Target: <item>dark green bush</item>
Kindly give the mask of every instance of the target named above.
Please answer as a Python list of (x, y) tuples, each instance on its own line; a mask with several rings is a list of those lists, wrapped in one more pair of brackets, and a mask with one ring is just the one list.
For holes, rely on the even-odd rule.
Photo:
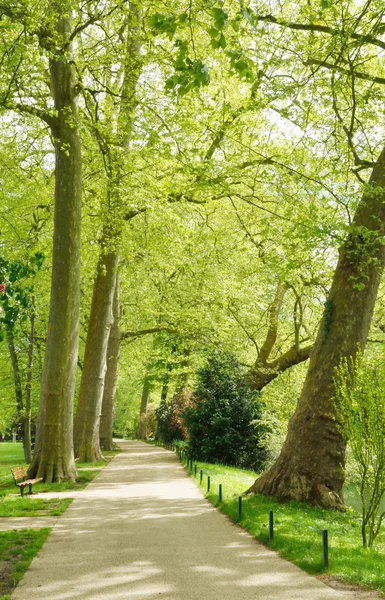
[(156, 410), (156, 438), (166, 443), (170, 443), (176, 440), (187, 440), (187, 432), (186, 427), (183, 421), (183, 414), (187, 407), (191, 405), (191, 392), (186, 391), (180, 394), (176, 394), (170, 401), (162, 400), (159, 406)]
[(189, 435), (189, 446), (192, 458), (203, 461), (220, 463), (258, 470), (263, 468), (266, 458), (265, 450), (258, 445), (262, 431), (259, 421), (261, 414), (261, 409), (258, 400), (258, 394), (251, 390), (237, 360), (231, 356), (217, 353), (209, 358), (207, 365), (198, 373), (198, 383), (192, 398), (192, 406), (185, 411), (184, 419)]

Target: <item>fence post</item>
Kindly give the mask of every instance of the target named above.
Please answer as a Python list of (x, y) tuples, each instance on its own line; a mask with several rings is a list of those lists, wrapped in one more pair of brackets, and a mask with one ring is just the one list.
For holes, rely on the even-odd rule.
[(219, 484), (219, 503), (222, 503), (222, 484)]
[(211, 491), (210, 490), (210, 476), (208, 476), (207, 481), (207, 492)]
[(323, 565), (325, 569), (327, 569), (329, 565), (328, 554), (328, 530), (322, 530), (322, 534), (323, 554)]
[(241, 521), (242, 517), (242, 498), (240, 495), (238, 498), (238, 521)]
[(273, 512), (271, 509), (269, 512), (269, 540), (270, 542), (273, 541), (274, 537), (274, 519)]

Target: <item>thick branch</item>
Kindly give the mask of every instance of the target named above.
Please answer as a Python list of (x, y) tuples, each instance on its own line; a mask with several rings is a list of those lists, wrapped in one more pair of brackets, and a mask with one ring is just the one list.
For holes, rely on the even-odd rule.
[(257, 362), (249, 375), (252, 388), (256, 390), (260, 390), (276, 378), (282, 373), (293, 366), (301, 363), (308, 359), (314, 345), (309, 345), (298, 349), (294, 346), (272, 362), (263, 364)]
[[(278, 19), (272, 15), (255, 15), (255, 18), (259, 21), (265, 21), (294, 30), (306, 31), (324, 33), (333, 36), (345, 36), (346, 33), (332, 27), (314, 23), (302, 24)], [(376, 38), (371, 35), (366, 35), (353, 32), (347, 35), (352, 39), (359, 41), (361, 43), (365, 43), (385, 49), (385, 42)]]
[(49, 125), (51, 129), (54, 127), (56, 120), (51, 114), (47, 112), (42, 109), (35, 107), (31, 105), (26, 105), (19, 103), (3, 101), (0, 100), (0, 107), (17, 112), (23, 114), (28, 114), (39, 118), (45, 122)]
[(162, 326), (158, 326), (156, 327), (140, 330), (128, 332), (121, 332), (121, 339), (133, 338), (138, 337), (149, 334), (160, 332), (166, 332), (172, 334), (178, 333), (176, 332), (178, 331), (174, 329), (169, 327)]
[(285, 293), (287, 289), (287, 285), (283, 282), (279, 282), (274, 300), (269, 309), (269, 326), (265, 341), (261, 347), (257, 363), (265, 364), (267, 361), (276, 342), (278, 329), (278, 320), (280, 309), (281, 309)]
[[(303, 63), (307, 66), (317, 66), (325, 68), (345, 74), (351, 76), (354, 74), (354, 77), (364, 80), (371, 81), (378, 84), (385, 85), (385, 78), (381, 77), (373, 76), (366, 73), (360, 72), (355, 70), (353, 71), (350, 69), (345, 69), (342, 67), (335, 64), (326, 62), (321, 60), (310, 59)], [(373, 164), (367, 166), (374, 166), (374, 162)]]

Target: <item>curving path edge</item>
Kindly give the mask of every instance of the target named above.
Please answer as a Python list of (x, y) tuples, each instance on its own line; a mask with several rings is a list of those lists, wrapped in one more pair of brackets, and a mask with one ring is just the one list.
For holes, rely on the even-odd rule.
[(299, 569), (259, 543), (248, 534), (233, 524), (207, 501), (172, 452), (137, 441), (118, 442), (123, 451), (113, 459), (75, 500), (55, 524), (46, 542), (12, 596), (13, 600), (138, 600), (339, 600), (354, 600), (356, 592), (335, 590)]

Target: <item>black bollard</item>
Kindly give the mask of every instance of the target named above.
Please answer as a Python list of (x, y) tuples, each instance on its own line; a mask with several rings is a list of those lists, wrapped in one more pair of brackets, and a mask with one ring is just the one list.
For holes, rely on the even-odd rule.
[(328, 530), (322, 530), (322, 535), (323, 555), (323, 566), (326, 570), (327, 569), (329, 565), (328, 554)]
[(219, 484), (219, 503), (222, 503), (222, 484)]
[(208, 476), (207, 481), (207, 492), (211, 491), (210, 490), (210, 476)]
[(269, 540), (270, 542), (273, 541), (274, 537), (274, 519), (273, 512), (271, 509), (269, 512)]
[(242, 517), (242, 498), (240, 495), (238, 498), (238, 521), (241, 521)]

